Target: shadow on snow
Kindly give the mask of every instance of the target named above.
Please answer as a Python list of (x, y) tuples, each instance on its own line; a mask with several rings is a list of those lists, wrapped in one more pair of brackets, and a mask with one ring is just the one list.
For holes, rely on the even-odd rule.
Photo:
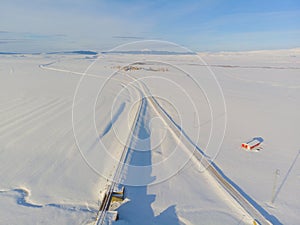
[[(155, 180), (155, 177), (151, 176), (152, 170), (151, 165), (152, 161), (151, 156), (151, 147), (149, 123), (150, 119), (147, 110), (147, 103), (146, 99), (143, 99), (141, 109), (133, 135), (134, 135), (131, 141), (125, 161), (128, 165), (127, 175), (124, 181), (125, 183), (130, 182), (130, 178), (137, 175), (131, 168), (130, 166), (143, 166), (147, 167), (142, 174), (143, 178), (140, 178), (148, 182), (143, 186), (134, 186), (126, 185), (125, 192), (125, 196), (131, 200), (129, 201), (119, 207), (118, 211), (120, 216), (119, 221), (115, 222), (116, 224), (124, 222), (130, 224), (137, 224), (150, 225), (157, 224), (164, 225), (166, 224), (179, 225), (180, 223), (176, 213), (175, 205), (170, 206), (158, 215), (155, 217), (151, 204), (155, 201), (156, 195), (150, 194), (147, 193), (147, 185)], [(137, 142), (142, 142), (143, 146), (143, 150), (140, 150), (140, 144)], [(134, 178), (139, 180), (139, 176)], [(135, 174), (129, 174), (133, 172)]]

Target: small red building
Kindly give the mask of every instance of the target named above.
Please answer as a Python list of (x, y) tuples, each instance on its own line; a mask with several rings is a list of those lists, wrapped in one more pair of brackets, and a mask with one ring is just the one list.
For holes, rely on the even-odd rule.
[(260, 145), (262, 142), (256, 138), (253, 138), (253, 139), (247, 142), (243, 143), (242, 143), (241, 147), (248, 150), (252, 150)]

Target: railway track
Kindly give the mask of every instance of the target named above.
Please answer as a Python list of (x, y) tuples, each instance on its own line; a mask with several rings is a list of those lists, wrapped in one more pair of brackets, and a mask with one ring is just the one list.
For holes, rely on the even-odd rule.
[(144, 104), (142, 103), (147, 100), (145, 99), (141, 96), (141, 98), (139, 101), (138, 108), (135, 115), (131, 128), (130, 132), (120, 158), (116, 171), (110, 185), (109, 184), (108, 190), (107, 190), (102, 203), (97, 214), (95, 225), (101, 225), (105, 223), (105, 220), (111, 201), (116, 186), (120, 184), (120, 180), (125, 161), (127, 156), (132, 136), (133, 133), (137, 125), (137, 122), (141, 112)]

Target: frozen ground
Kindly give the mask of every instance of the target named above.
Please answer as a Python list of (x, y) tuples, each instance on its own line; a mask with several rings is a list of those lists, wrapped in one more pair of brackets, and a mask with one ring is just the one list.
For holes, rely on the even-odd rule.
[[(2, 55), (0, 62), (0, 181), (0, 224), (91, 224), (95, 219), (101, 194), (106, 189), (107, 179), (112, 178), (128, 135), (140, 93), (130, 83), (133, 78), (142, 79), (166, 111), (181, 127), (189, 138), (212, 159), (247, 198), (274, 224), (297, 224), (300, 220), (299, 213), (300, 205), (297, 197), (300, 185), (299, 161), (298, 157), (300, 149), (298, 138), (300, 131), (300, 76), (300, 49), (289, 50), (230, 53), (203, 53), (199, 54), (211, 67), (223, 90), (226, 106), (225, 110), (222, 97), (203, 63), (194, 56), (175, 55), (171, 56), (100, 54), (96, 64), (92, 56), (55, 54), (29, 55)], [(140, 117), (133, 135), (140, 138), (131, 142), (127, 164), (144, 168), (137, 179), (135, 168), (127, 167), (122, 174), (122, 182), (126, 184), (126, 196), (129, 200), (119, 208), (120, 218), (115, 224), (247, 224), (251, 222), (246, 214), (194, 160), (188, 160), (190, 156), (173, 136), (146, 101), (143, 105)], [(239, 148), (241, 143), (255, 137), (263, 137), (263, 150), (257, 152), (247, 152)], [(141, 69), (118, 72), (108, 79), (120, 67), (134, 62), (151, 60), (153, 61), (135, 66)], [(182, 70), (186, 71), (200, 83), (201, 89)], [(226, 118), (227, 124), (224, 140), (221, 145)], [(93, 62), (85, 77), (81, 76)], [(275, 170), (280, 171), (275, 183)], [(271, 204), (274, 181), (276, 186)], [(212, 124), (211, 114), (215, 120)]]

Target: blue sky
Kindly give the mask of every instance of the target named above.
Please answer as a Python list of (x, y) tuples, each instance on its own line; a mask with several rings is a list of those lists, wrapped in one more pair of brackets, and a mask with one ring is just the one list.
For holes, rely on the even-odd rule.
[(25, 52), (87, 49), (100, 50), (105, 50), (126, 42), (147, 39), (154, 39), (175, 42), (196, 51), (232, 51), (266, 49), (276, 49), (300, 47), (300, 1), (296, 0), (196, 0), (180, 1), (176, 0), (170, 1), (165, 0), (141, 1), (136, 0), (122, 1), (114, 0), (108, 1), (92, 0), (0, 0), (0, 51), (14, 51)]

